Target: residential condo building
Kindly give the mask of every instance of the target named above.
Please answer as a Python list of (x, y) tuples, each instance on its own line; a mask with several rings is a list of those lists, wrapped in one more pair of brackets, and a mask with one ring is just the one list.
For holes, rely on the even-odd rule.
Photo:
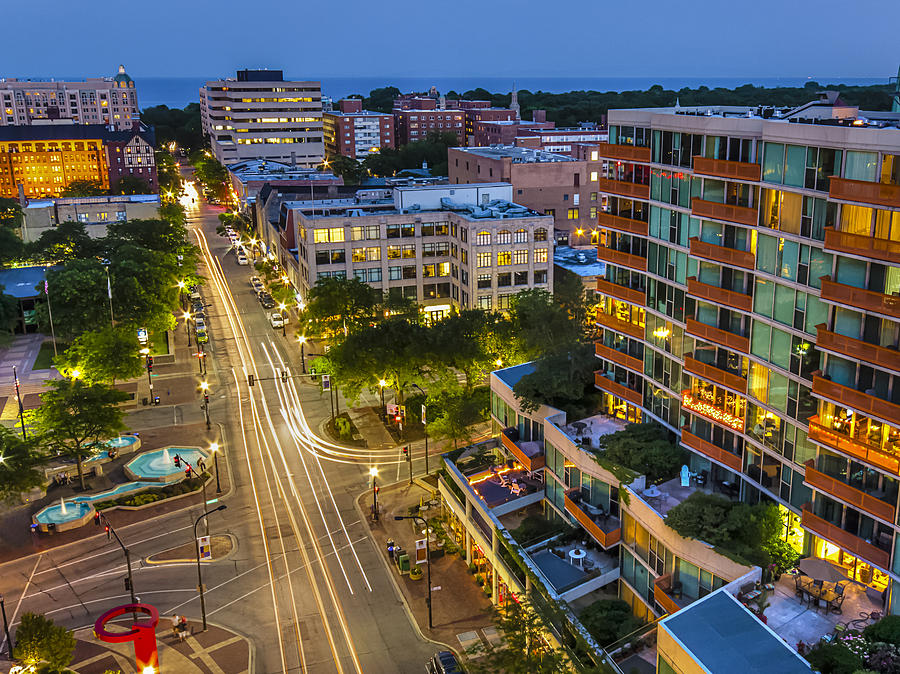
[(394, 148), (394, 117), (390, 114), (363, 110), (361, 99), (344, 99), (339, 102), (339, 110), (324, 112), (324, 133), (325, 151), (329, 156), (342, 155), (361, 161), (384, 148)]

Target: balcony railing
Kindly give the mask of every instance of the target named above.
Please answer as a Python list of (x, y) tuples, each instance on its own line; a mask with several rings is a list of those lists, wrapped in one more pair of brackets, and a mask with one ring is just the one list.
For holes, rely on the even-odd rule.
[(740, 392), (746, 395), (747, 391), (747, 380), (744, 378), (716, 367), (716, 366), (704, 363), (694, 358), (691, 353), (684, 354), (684, 370), (691, 374)]
[(597, 188), (599, 192), (613, 194), (630, 198), (634, 198), (648, 200), (650, 195), (650, 186), (605, 178), (599, 178), (597, 182)]
[(638, 339), (644, 339), (644, 327), (630, 322), (619, 319), (612, 315), (598, 312), (596, 315), (596, 324), (602, 327), (607, 328)]
[(674, 614), (682, 608), (676, 602), (668, 593), (672, 587), (672, 573), (670, 572), (654, 579), (654, 600), (669, 614)]
[(626, 287), (601, 279), (597, 279), (597, 291), (605, 295), (614, 297), (630, 303), (643, 307), (646, 305), (646, 296), (645, 291)]
[(900, 320), (900, 297), (887, 295), (883, 293), (847, 285), (833, 281), (830, 276), (822, 276), (821, 281), (821, 299), (828, 301), (846, 305), (858, 309), (862, 309), (895, 318)]
[(856, 234), (836, 231), (833, 227), (825, 228), (825, 249), (856, 255), (888, 262), (900, 266), (900, 241), (895, 241)]
[(758, 217), (757, 209), (708, 201), (697, 198), (692, 198), (692, 215), (702, 218), (706, 218), (720, 220), (742, 224), (749, 226), (756, 226)]
[(690, 255), (702, 257), (719, 263), (751, 270), (755, 269), (755, 255), (751, 252), (734, 249), (702, 241), (696, 237), (689, 238)]
[(896, 455), (890, 453), (880, 447), (849, 436), (829, 428), (822, 424), (817, 414), (809, 419), (809, 430), (808, 437), (813, 441), (830, 449), (891, 473), (900, 476), (900, 454)]
[(761, 176), (761, 168), (759, 164), (744, 162), (713, 159), (694, 156), (694, 173), (748, 181), (759, 181)]
[(648, 236), (649, 232), (649, 223), (601, 212), (598, 216), (598, 227), (605, 228), (640, 236)]
[(688, 294), (711, 302), (720, 304), (746, 312), (751, 312), (752, 308), (752, 296), (733, 291), (699, 281), (692, 276), (687, 278)]
[(605, 143), (598, 143), (597, 146), (599, 156), (608, 159), (633, 162), (651, 162), (651, 151), (649, 147), (638, 147), (630, 145), (620, 145)]
[(815, 460), (811, 459), (806, 462), (805, 479), (806, 484), (837, 499), (855, 507), (891, 524), (895, 521), (896, 510), (892, 505), (851, 486), (818, 470), (814, 466)]
[(598, 259), (619, 266), (624, 266), (639, 271), (645, 272), (647, 269), (647, 259), (643, 257), (620, 251), (602, 246), (598, 246)]
[(588, 513), (584, 511), (576, 501), (571, 498), (572, 493), (581, 490), (570, 490), (564, 494), (564, 506), (566, 511), (570, 513), (589, 534), (605, 549), (617, 544), (621, 539), (621, 528), (620, 526), (608, 532), (604, 531), (592, 518)]
[(809, 504), (805, 504), (802, 510), (801, 525), (819, 537), (826, 539), (853, 555), (871, 563), (883, 569), (887, 569), (890, 559), (890, 553), (877, 547), (829, 522), (817, 516), (809, 510)]
[(681, 442), (691, 449), (696, 451), (736, 472), (742, 471), (742, 462), (741, 457), (700, 438), (689, 431), (686, 427), (682, 427)]
[(713, 342), (730, 349), (736, 351), (749, 354), (749, 338), (745, 337), (717, 328), (702, 323), (692, 318), (687, 318), (686, 323), (686, 331), (691, 334), (704, 340)]
[(864, 361), (871, 364), (898, 372), (900, 372), (900, 350), (887, 348), (828, 331), (824, 323), (816, 326), (817, 332), (816, 345), (823, 349), (837, 352), (851, 359)]
[(900, 426), (900, 405), (881, 399), (869, 394), (842, 385), (819, 376), (814, 376), (812, 390), (814, 395), (832, 400), (840, 405), (854, 409), (868, 416), (873, 416), (886, 421), (895, 426)]
[(831, 177), (829, 188), (829, 198), (890, 207), (900, 208), (900, 186), (896, 185)]
[(508, 428), (501, 431), (501, 440), (503, 447), (507, 449), (526, 470), (530, 471), (539, 470), (545, 466), (545, 456), (543, 451), (535, 455), (530, 455), (521, 448), (513, 435), (517, 435), (516, 429), (512, 428)]
[(599, 357), (635, 371), (639, 373), (643, 373), (643, 362), (637, 358), (615, 350), (599, 342), (595, 342), (595, 354)]
[(595, 386), (633, 404), (639, 406), (643, 403), (641, 393), (635, 391), (604, 376), (602, 372), (598, 371), (595, 374)]

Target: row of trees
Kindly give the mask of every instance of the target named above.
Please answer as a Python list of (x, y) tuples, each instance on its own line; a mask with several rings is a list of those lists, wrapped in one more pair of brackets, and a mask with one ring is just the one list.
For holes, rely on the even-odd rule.
[(368, 176), (393, 176), (407, 169), (420, 169), (425, 163), (431, 170), (433, 175), (448, 175), (447, 149), (458, 145), (457, 134), (450, 132), (432, 132), (423, 140), (411, 142), (398, 148), (384, 148), (378, 153), (370, 155), (361, 162), (351, 158), (337, 155), (328, 157), (328, 167), (332, 172), (343, 177), (346, 184), (358, 184)]
[(166, 146), (174, 142), (187, 153), (191, 153), (204, 147), (205, 143), (202, 127), (200, 107), (198, 103), (190, 103), (182, 109), (170, 108), (165, 105), (151, 106), (141, 111), (141, 118), (144, 123), (154, 127), (158, 147)]
[(63, 197), (87, 197), (144, 194), (151, 194), (155, 192), (146, 180), (139, 177), (129, 175), (121, 178), (109, 188), (104, 188), (100, 182), (92, 180), (77, 180), (70, 182), (60, 195)]
[(202, 185), (205, 197), (210, 201), (221, 203), (227, 202), (229, 196), (230, 186), (227, 169), (210, 154), (209, 150), (197, 150), (190, 155), (190, 162), (195, 168), (195, 177)]

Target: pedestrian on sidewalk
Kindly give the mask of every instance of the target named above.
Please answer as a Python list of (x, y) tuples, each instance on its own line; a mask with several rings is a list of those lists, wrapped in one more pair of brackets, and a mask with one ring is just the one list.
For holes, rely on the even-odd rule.
[(178, 636), (180, 630), (179, 625), (180, 627), (180, 618), (177, 614), (173, 614), (171, 619), (172, 625), (172, 629), (173, 635)]
[(189, 634), (189, 627), (188, 622), (185, 616), (181, 616), (179, 624), (179, 636), (182, 643)]

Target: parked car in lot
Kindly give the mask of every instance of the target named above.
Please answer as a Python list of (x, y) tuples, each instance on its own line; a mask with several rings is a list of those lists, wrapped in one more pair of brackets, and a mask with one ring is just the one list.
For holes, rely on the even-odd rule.
[(426, 664), (426, 674), (453, 674), (462, 673), (462, 669), (454, 653), (450, 651), (441, 651), (434, 655)]
[(273, 308), (277, 305), (273, 297), (267, 292), (261, 292), (258, 296), (259, 301), (264, 308), (269, 309)]
[(273, 328), (283, 328), (285, 323), (285, 322), (280, 312), (272, 312), (269, 316), (269, 322)]

